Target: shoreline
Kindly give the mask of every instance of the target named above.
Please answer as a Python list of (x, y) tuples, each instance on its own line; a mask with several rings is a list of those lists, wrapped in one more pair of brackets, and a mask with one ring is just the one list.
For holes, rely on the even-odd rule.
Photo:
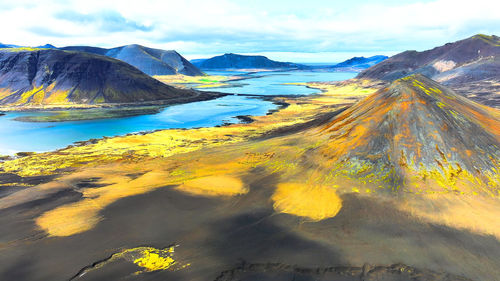
[[(64, 147), (46, 151), (22, 151), (14, 152), (11, 154), (0, 154), (0, 162), (7, 161), (20, 158), (34, 154), (53, 152), (57, 152), (74, 147), (79, 147), (91, 144), (94, 144), (102, 140), (137, 135), (145, 135), (168, 130), (192, 130), (206, 128), (213, 128), (224, 127), (237, 124), (249, 124), (256, 121), (255, 117), (271, 115), (280, 111), (288, 107), (290, 104), (283, 101), (277, 100), (277, 98), (288, 98), (290, 97), (279, 96), (267, 97), (269, 96), (249, 95), (239, 95), (242, 96), (247, 96), (253, 98), (257, 98), (271, 102), (276, 105), (276, 108), (268, 110), (265, 115), (237, 115), (231, 117), (241, 121), (239, 122), (223, 122), (220, 124), (214, 126), (185, 128), (170, 128), (139, 131), (120, 135), (106, 136), (99, 138), (92, 138), (85, 140), (73, 142)], [(19, 122), (42, 123), (35, 121), (21, 121)], [(223, 96), (237, 95), (239, 94), (228, 94)], [(85, 110), (86, 108), (81, 109), (71, 109), (74, 110)], [(95, 119), (86, 119), (90, 121)], [(62, 121), (51, 121), (53, 122), (60, 122)], [(77, 121), (85, 121), (83, 119)], [(130, 116), (122, 116), (125, 117), (132, 117)], [(108, 119), (106, 118), (98, 118), (101, 119)], [(47, 123), (51, 123), (49, 120)]]
[(199, 94), (193, 97), (185, 98), (180, 98), (165, 100), (150, 101), (127, 103), (113, 103), (91, 104), (72, 104), (50, 105), (34, 105), (12, 106), (5, 105), (0, 106), (0, 113), (11, 112), (31, 112), (46, 111), (69, 110), (96, 109), (117, 109), (127, 107), (152, 106), (165, 106), (181, 104), (185, 104), (194, 102), (210, 100), (230, 95), (230, 93), (225, 93), (213, 91), (195, 91)]

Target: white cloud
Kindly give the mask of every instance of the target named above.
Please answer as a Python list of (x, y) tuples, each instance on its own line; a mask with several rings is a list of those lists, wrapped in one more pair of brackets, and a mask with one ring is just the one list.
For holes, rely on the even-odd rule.
[[(160, 48), (176, 49), (185, 54), (205, 54), (230, 52), (251, 53), (271, 52), (275, 53), (298, 52), (304, 54), (318, 52), (351, 52), (371, 54), (375, 52), (388, 53), (410, 49), (425, 49), (479, 33), (500, 33), (499, 2), (491, 0), (459, 1), (444, 0), (426, 1), (367, 1), (353, 0), (348, 3), (344, 1), (234, 1), (220, 0), (204, 1), (198, 0), (176, 1), (154, 0), (132, 1), (74, 0), (70, 1), (23, 1), (1, 7), (0, 14), (1, 33), (0, 42), (24, 45), (38, 45), (50, 43), (58, 46), (84, 44), (108, 47), (133, 43), (137, 43)], [(70, 12), (89, 16), (89, 20), (84, 22), (59, 15)], [(111, 11), (122, 16), (124, 21), (116, 20), (111, 24), (104, 11)], [(128, 28), (117, 28), (120, 23), (129, 23)], [(133, 29), (134, 26), (150, 27)]]

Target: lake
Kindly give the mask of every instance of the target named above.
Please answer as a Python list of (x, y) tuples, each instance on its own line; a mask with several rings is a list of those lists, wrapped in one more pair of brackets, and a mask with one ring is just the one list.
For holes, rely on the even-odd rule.
[[(53, 150), (65, 147), (75, 142), (107, 136), (114, 136), (161, 129), (208, 127), (229, 123), (236, 123), (240, 122), (235, 116), (242, 115), (251, 115), (255, 116), (264, 115), (270, 111), (277, 108), (276, 104), (259, 98), (235, 95), (231, 95), (217, 99), (165, 107), (160, 113), (128, 117), (93, 120), (57, 122), (42, 122), (38, 123), (17, 121), (12, 119), (24, 116), (30, 116), (38, 114), (48, 114), (44, 112), (7, 112), (5, 116), (0, 116), (0, 155), (12, 154), (22, 151), (31, 151), (40, 152)], [(330, 73), (312, 72), (263, 72), (248, 74), (248, 79), (230, 82), (230, 87), (206, 89), (229, 93), (259, 95), (304, 95), (318, 93), (319, 90), (293, 85), (280, 85), (284, 83), (319, 81), (337, 81), (353, 78), (357, 73), (346, 73), (334, 72)], [(242, 73), (228, 72), (208, 72), (208, 74), (227, 75), (236, 75)]]
[[(256, 95), (305, 95), (321, 92), (318, 90), (308, 88), (304, 86), (290, 85), (282, 85), (285, 83), (298, 83), (318, 81), (320, 82), (327, 81), (339, 81), (353, 78), (358, 73), (348, 72), (317, 72), (296, 71), (292, 72), (263, 72), (253, 73), (246, 75), (249, 79), (230, 82), (229, 83), (232, 87), (217, 88), (217, 91), (227, 93), (234, 93)], [(236, 75), (231, 72), (223, 71), (206, 71), (207, 74), (212, 75)]]

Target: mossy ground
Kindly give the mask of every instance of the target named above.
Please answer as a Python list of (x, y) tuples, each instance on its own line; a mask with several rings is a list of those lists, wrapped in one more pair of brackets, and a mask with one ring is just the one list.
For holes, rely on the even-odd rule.
[[(245, 196), (252, 184), (249, 174), (258, 169), (260, 174), (277, 177), (277, 188), (271, 197), (276, 211), (295, 215), (311, 221), (317, 221), (335, 216), (342, 206), (340, 195), (354, 192), (369, 196), (380, 196), (390, 192), (414, 198), (401, 205), (428, 219), (500, 236), (498, 223), (486, 225), (482, 224), (490, 216), (482, 216), (483, 211), (500, 215), (500, 209), (495, 205), (496, 199), (481, 199), (482, 211), (464, 216), (462, 205), (444, 210), (440, 218), (417, 209), (419, 202), (437, 202), (455, 194), (454, 189), (446, 187), (444, 191), (430, 194), (421, 194), (410, 189), (399, 189), (400, 182), (393, 180), (395, 171), (392, 167), (377, 167), (361, 161), (336, 162), (338, 154), (346, 154), (349, 145), (363, 141), (355, 137), (367, 134), (362, 126), (357, 126), (355, 131), (349, 131), (349, 142), (328, 139), (319, 129), (303, 130), (290, 135), (285, 132), (349, 105), (375, 91), (360, 82), (350, 84), (309, 84), (324, 90), (322, 94), (297, 98), (283, 98), (279, 100), (290, 105), (274, 114), (255, 118), (255, 123), (186, 130), (165, 130), (152, 133), (103, 139), (94, 143), (46, 153), (36, 154), (0, 163), (0, 167), (3, 171), (24, 176), (59, 174), (57, 180), (33, 188), (0, 202), (0, 207), (5, 207), (15, 202), (19, 203), (44, 193), (51, 193), (70, 188), (80, 181), (89, 178), (98, 178), (99, 188), (87, 188), (79, 191), (83, 196), (82, 200), (47, 211), (36, 220), (37, 225), (52, 236), (69, 236), (93, 229), (102, 219), (100, 211), (120, 199), (152, 191), (168, 185), (195, 197), (230, 197)], [(435, 183), (429, 185), (441, 190), (438, 184), (443, 175), (439, 173), (434, 177), (430, 174), (425, 176)], [(475, 202), (479, 200), (470, 193), (457, 202)], [(454, 179), (454, 188), (461, 188), (462, 181)], [(454, 210), (460, 210), (463, 219), (457, 219)], [(368, 177), (380, 169), (378, 178)], [(444, 196), (434, 198), (437, 193)]]

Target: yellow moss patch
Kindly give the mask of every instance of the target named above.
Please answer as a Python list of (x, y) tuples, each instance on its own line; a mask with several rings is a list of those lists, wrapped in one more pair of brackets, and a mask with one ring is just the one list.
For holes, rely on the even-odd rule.
[(16, 47), (14, 48), (1, 48), (2, 51), (16, 52), (27, 51), (36, 51), (43, 50), (42, 48), (26, 47)]
[(97, 214), (100, 208), (96, 208), (94, 200), (83, 200), (67, 206), (63, 206), (45, 213), (40, 217), (36, 219), (36, 224), (41, 228), (52, 236), (68, 236), (86, 231), (95, 226), (101, 219)]
[(69, 90), (67, 91), (51, 91), (49, 96), (47, 97), (46, 98), (44, 102), (46, 104), (66, 104), (70, 103), (68, 100), (68, 98)]
[(169, 268), (177, 262), (171, 257), (167, 254), (173, 253), (174, 248), (172, 247), (166, 251), (167, 255), (165, 255), (164, 251), (152, 248), (148, 248), (141, 251), (141, 257), (134, 260), (134, 263), (143, 268), (147, 271), (151, 271), (164, 270)]
[[(94, 176), (106, 178), (100, 183), (109, 185), (98, 188), (89, 188), (83, 190), (83, 194), (84, 200), (56, 208), (45, 213), (35, 220), (38, 226), (52, 236), (69, 236), (86, 231), (94, 227), (101, 219), (97, 213), (110, 204), (121, 198), (145, 193), (168, 184), (168, 174), (158, 171), (151, 171), (135, 179), (131, 179), (125, 176), (114, 176), (115, 172), (113, 169), (106, 170), (94, 171)], [(64, 182), (64, 176), (60, 181)], [(67, 185), (72, 184), (68, 182)]]
[(191, 265), (189, 264), (182, 264), (178, 261), (174, 259), (174, 246), (173, 246), (162, 249), (158, 249), (153, 247), (141, 247), (126, 249), (112, 255), (110, 258), (89, 267), (80, 273), (79, 277), (85, 275), (86, 273), (100, 269), (111, 263), (116, 262), (119, 260), (124, 260), (128, 262), (133, 263), (142, 268), (142, 270), (134, 273), (136, 275), (146, 272), (150, 272), (162, 270), (177, 271)]
[[(34, 103), (40, 102), (43, 100), (44, 96), (43, 86), (38, 86), (40, 87), (34, 87), (30, 90), (23, 93), (22, 94), (18, 101), (16, 101), (16, 104), (23, 105), (21, 104)], [(31, 102), (30, 100), (31, 97)]]
[(274, 201), (274, 209), (280, 212), (308, 218), (312, 220), (317, 221), (333, 217), (339, 212), (342, 206), (342, 200), (333, 189), (327, 186), (317, 185), (311, 185), (299, 183), (279, 183), (277, 188), (271, 199)]
[(178, 261), (174, 259), (175, 246), (171, 246), (163, 249), (159, 249), (152, 247), (140, 247), (122, 250), (122, 251), (113, 255), (110, 259), (94, 268), (94, 269), (101, 268), (105, 265), (118, 259), (123, 259), (127, 261), (132, 262), (144, 270), (135, 273), (138, 274), (145, 272), (149, 272), (163, 270), (167, 270), (174, 271), (182, 269), (190, 265), (191, 264), (182, 264)]
[(231, 196), (244, 194), (248, 192), (248, 190), (243, 183), (239, 178), (230, 176), (222, 175), (216, 176), (209, 176), (190, 180), (181, 185), (177, 187), (178, 190), (192, 194), (196, 195), (209, 196)]

